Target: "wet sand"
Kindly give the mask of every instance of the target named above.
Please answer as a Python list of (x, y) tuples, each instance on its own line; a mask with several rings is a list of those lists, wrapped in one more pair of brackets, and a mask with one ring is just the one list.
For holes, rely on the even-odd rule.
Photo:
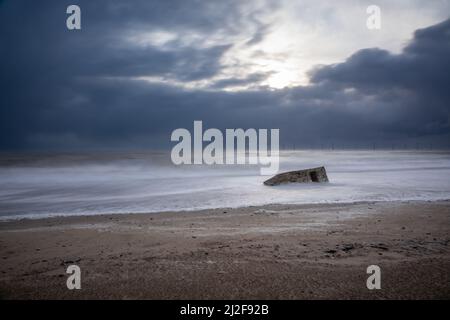
[[(66, 217), (0, 222), (0, 298), (7, 299), (450, 299), (450, 201), (433, 202), (391, 202), (317, 205), (274, 205), (232, 209), (228, 208), (187, 212)], [(81, 267), (81, 290), (67, 290), (65, 269), (73, 263)], [(374, 264), (381, 267), (381, 290), (371, 290), (366, 288), (366, 267)]]

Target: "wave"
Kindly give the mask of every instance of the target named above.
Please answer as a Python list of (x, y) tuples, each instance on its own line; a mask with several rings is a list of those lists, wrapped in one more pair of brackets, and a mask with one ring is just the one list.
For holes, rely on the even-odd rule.
[(367, 201), (440, 200), (450, 199), (450, 154), (446, 152), (330, 151), (290, 151), (281, 153), (281, 171), (326, 165), (331, 184), (295, 184), (269, 188), (261, 183), (269, 177), (259, 176), (259, 167), (240, 165), (207, 166), (201, 165), (173, 166), (170, 162), (170, 156), (166, 153), (132, 153), (108, 155), (60, 155), (26, 158), (0, 159), (0, 219), (31, 217), (45, 217), (59, 215), (81, 215), (142, 212), (177, 211), (283, 203), (301, 204), (314, 203), (341, 203)]

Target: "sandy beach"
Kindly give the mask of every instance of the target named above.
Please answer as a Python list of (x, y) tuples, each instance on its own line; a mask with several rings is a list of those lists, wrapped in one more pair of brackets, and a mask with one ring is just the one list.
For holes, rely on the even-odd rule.
[[(450, 299), (450, 201), (432, 202), (386, 202), (346, 204), (279, 205), (184, 212), (63, 217), (9, 221), (0, 223), (0, 294), (3, 299), (237, 299)], [(66, 267), (72, 264), (80, 266), (82, 274), (82, 290), (68, 290), (66, 286)], [(369, 291), (366, 286), (366, 267), (373, 264), (380, 266), (382, 289)]]

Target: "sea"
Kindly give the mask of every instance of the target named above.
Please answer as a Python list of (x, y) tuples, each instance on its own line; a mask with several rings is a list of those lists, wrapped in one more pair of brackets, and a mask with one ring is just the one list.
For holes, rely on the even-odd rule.
[(280, 172), (325, 166), (330, 182), (326, 183), (292, 184), (269, 187), (262, 183), (271, 176), (261, 176), (259, 165), (173, 165), (168, 151), (72, 153), (16, 154), (0, 154), (0, 220), (57, 216), (137, 213), (148, 213), (166, 211), (184, 211), (213, 208), (223, 208), (277, 204), (351, 203), (366, 201), (401, 201), (418, 200), (429, 201), (450, 199), (450, 151), (346, 150), (286, 150), (280, 152)]

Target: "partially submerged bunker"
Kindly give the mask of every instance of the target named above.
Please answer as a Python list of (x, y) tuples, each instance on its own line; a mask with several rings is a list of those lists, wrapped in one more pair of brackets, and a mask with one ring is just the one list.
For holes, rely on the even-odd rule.
[(270, 186), (274, 186), (287, 183), (300, 183), (323, 182), (329, 182), (325, 168), (323, 166), (321, 167), (313, 168), (309, 169), (294, 171), (287, 172), (275, 175), (275, 176), (265, 181), (264, 180), (264, 185)]

